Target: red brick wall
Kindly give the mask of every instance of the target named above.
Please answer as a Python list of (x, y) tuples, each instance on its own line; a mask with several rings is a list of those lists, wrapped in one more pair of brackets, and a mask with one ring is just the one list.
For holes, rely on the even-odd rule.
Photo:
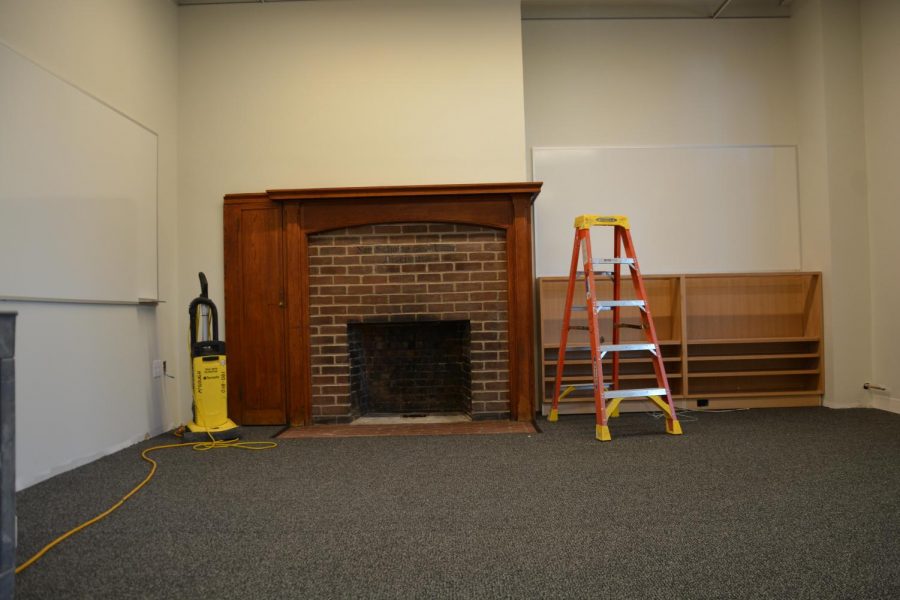
[(345, 422), (351, 419), (347, 322), (367, 322), (469, 319), (471, 324), (472, 419), (509, 418), (509, 385), (507, 339), (507, 264), (505, 235), (504, 231), (476, 226), (433, 223), (429, 224), (399, 224), (353, 227), (309, 236), (312, 387), (312, 411), (314, 423)]

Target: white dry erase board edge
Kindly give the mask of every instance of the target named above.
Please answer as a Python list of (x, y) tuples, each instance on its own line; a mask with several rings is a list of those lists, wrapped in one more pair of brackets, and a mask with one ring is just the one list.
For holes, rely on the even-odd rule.
[(88, 302), (126, 304), (158, 299), (157, 244), (157, 134), (121, 112), (62, 79), (0, 43), (0, 170), (0, 298), (36, 301)]
[[(796, 146), (672, 146), (592, 147), (536, 147), (532, 149), (533, 179), (543, 182), (541, 201), (535, 204), (536, 276), (566, 275), (571, 261), (574, 217), (581, 214), (622, 214), (629, 217), (636, 249), (643, 272), (658, 274), (792, 271), (800, 269), (800, 234)], [(596, 230), (593, 254), (597, 258), (608, 254), (612, 246), (611, 238)]]

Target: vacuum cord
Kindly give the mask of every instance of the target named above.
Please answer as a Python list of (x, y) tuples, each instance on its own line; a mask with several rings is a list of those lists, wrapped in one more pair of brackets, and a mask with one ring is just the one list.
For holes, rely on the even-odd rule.
[(73, 528), (50, 542), (39, 551), (15, 569), (17, 575), (31, 566), (49, 551), (60, 543), (84, 529), (102, 520), (119, 508), (150, 481), (153, 477), (157, 469), (158, 463), (150, 457), (149, 453), (161, 449), (183, 447), (190, 447), (198, 451), (205, 451), (222, 448), (235, 448), (249, 450), (267, 450), (277, 447), (276, 442), (260, 441), (241, 441), (237, 439), (223, 441), (211, 439), (211, 441), (178, 443), (154, 446), (141, 451), (141, 458), (151, 464), (150, 470), (146, 477), (135, 487), (107, 510)]

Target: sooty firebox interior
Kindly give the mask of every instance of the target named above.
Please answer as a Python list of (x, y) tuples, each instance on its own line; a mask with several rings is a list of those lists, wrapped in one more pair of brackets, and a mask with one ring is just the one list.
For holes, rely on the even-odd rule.
[(469, 320), (435, 321), (352, 323), (347, 324), (352, 412), (355, 416), (376, 415), (454, 413), (471, 413), (472, 396), (470, 350), (471, 330)]

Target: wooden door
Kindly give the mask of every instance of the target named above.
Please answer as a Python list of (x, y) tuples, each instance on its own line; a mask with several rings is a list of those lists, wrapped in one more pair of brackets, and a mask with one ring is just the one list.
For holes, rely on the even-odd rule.
[(228, 357), (229, 414), (242, 425), (286, 424), (285, 331), (282, 207), (268, 202), (249, 202), (225, 207), (225, 258), (226, 334)]

